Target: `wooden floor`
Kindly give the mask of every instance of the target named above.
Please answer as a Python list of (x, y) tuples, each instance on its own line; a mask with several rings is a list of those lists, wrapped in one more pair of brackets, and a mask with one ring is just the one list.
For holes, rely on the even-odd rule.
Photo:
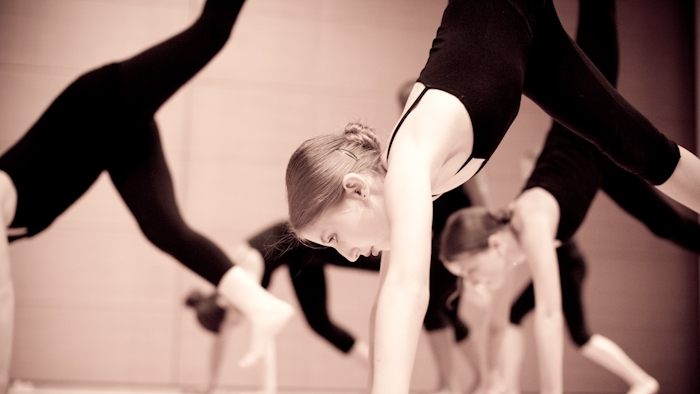
[[(8, 394), (87, 394), (91, 393), (104, 394), (194, 394), (199, 393), (194, 388), (156, 387), (147, 387), (143, 386), (139, 387), (87, 385), (89, 384), (74, 386), (59, 384), (37, 383), (23, 381), (14, 381)], [(216, 390), (211, 394), (361, 394), (357, 391), (341, 390), (297, 389), (281, 389), (274, 393), (270, 393), (254, 388), (246, 389), (221, 388)]]

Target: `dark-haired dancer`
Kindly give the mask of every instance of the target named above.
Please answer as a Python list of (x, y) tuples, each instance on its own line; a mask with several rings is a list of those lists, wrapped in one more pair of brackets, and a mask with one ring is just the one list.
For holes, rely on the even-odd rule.
[(102, 171), (106, 171), (146, 237), (155, 245), (216, 286), (225, 299), (249, 318), (255, 327), (250, 352), (242, 362), (249, 363), (263, 353), (265, 342), (282, 328), (292, 313), (292, 308), (268, 293), (239, 268), (233, 266), (229, 258), (213, 243), (190, 228), (181, 217), (174, 195), (172, 181), (163, 153), (154, 114), (165, 101), (214, 57), (225, 44), (243, 4), (243, 0), (208, 0), (199, 18), (185, 31), (127, 60), (109, 64), (84, 74), (65, 89), (23, 137), (0, 158), (0, 218), (3, 222), (0, 246), (0, 373), (0, 393), (7, 389), (14, 306), (7, 242), (35, 235), (46, 228), (90, 187)]

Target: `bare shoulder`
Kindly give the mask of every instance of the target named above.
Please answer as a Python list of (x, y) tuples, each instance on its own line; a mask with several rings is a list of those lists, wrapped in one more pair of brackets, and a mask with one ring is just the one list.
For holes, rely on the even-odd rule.
[(544, 221), (557, 226), (559, 218), (559, 205), (555, 197), (545, 189), (538, 187), (534, 187), (525, 191), (510, 205), (513, 212), (512, 225), (517, 229), (522, 229), (528, 224), (534, 221)]
[[(400, 161), (402, 166), (409, 162), (413, 162), (420, 166), (429, 165), (433, 182), (441, 183), (440, 174), (444, 172), (454, 175), (469, 157), (473, 148), (473, 131), (471, 119), (466, 109), (459, 99), (453, 95), (444, 91), (436, 89), (423, 90), (422, 85), (418, 82), (409, 98), (409, 102), (400, 121), (399, 128), (391, 138), (390, 143), (387, 147), (390, 151), (388, 169), (392, 168), (392, 162)], [(421, 96), (416, 106), (411, 105)], [(410, 114), (404, 114), (411, 108)]]

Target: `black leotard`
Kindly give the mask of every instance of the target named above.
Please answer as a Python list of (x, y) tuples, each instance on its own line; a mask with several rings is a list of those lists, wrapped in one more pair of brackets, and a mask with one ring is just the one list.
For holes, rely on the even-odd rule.
[(106, 170), (146, 237), (157, 246), (215, 285), (233, 264), (218, 247), (188, 227), (180, 215), (175, 199), (170, 174), (163, 155), (158, 129), (153, 117), (156, 110), (176, 91), (215, 56), (226, 42), (242, 5), (243, 0), (208, 0), (199, 19), (185, 31), (125, 61), (108, 65), (89, 72), (80, 77), (61, 94), (23, 137), (0, 158), (0, 169), (9, 174), (17, 190), (18, 196), (17, 210), (11, 228), (9, 240), (35, 235), (47, 227), (91, 186), (102, 171)]
[[(557, 121), (595, 145), (618, 165), (654, 184), (663, 183), (672, 174), (680, 157), (678, 146), (668, 139), (626, 101), (617, 92), (566, 34), (561, 25), (551, 0), (450, 0), (433, 44), (428, 61), (417, 80), (430, 89), (440, 89), (452, 94), (463, 103), (471, 118), (474, 134), (473, 157), (488, 160), (517, 114), (522, 92), (529, 97)], [(392, 137), (396, 138), (399, 126)]]
[(554, 123), (546, 138), (544, 147), (537, 161), (533, 172), (526, 183), (525, 190), (535, 187), (543, 188), (555, 197), (559, 206), (560, 216), (557, 234), (557, 239), (563, 242), (568, 240), (576, 231), (583, 221), (602, 182), (603, 176), (603, 157), (594, 146), (567, 130), (558, 123)]

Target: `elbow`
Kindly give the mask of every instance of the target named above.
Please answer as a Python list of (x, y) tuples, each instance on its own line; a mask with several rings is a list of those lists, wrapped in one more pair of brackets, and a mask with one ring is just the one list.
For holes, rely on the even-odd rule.
[(417, 284), (408, 284), (401, 286), (401, 290), (402, 295), (405, 299), (410, 300), (414, 303), (416, 307), (422, 310), (426, 311), (429, 303), (430, 294), (429, 293), (429, 285)]
[(543, 319), (550, 320), (563, 320), (563, 312), (561, 304), (558, 305), (552, 304), (550, 305), (544, 305), (540, 307), (536, 307), (536, 315)]
[(429, 283), (405, 281), (398, 281), (392, 284), (385, 283), (385, 290), (388, 302), (392, 304), (395, 303), (402, 303), (406, 305), (410, 305), (417, 310), (427, 311), (430, 296), (429, 291)]

